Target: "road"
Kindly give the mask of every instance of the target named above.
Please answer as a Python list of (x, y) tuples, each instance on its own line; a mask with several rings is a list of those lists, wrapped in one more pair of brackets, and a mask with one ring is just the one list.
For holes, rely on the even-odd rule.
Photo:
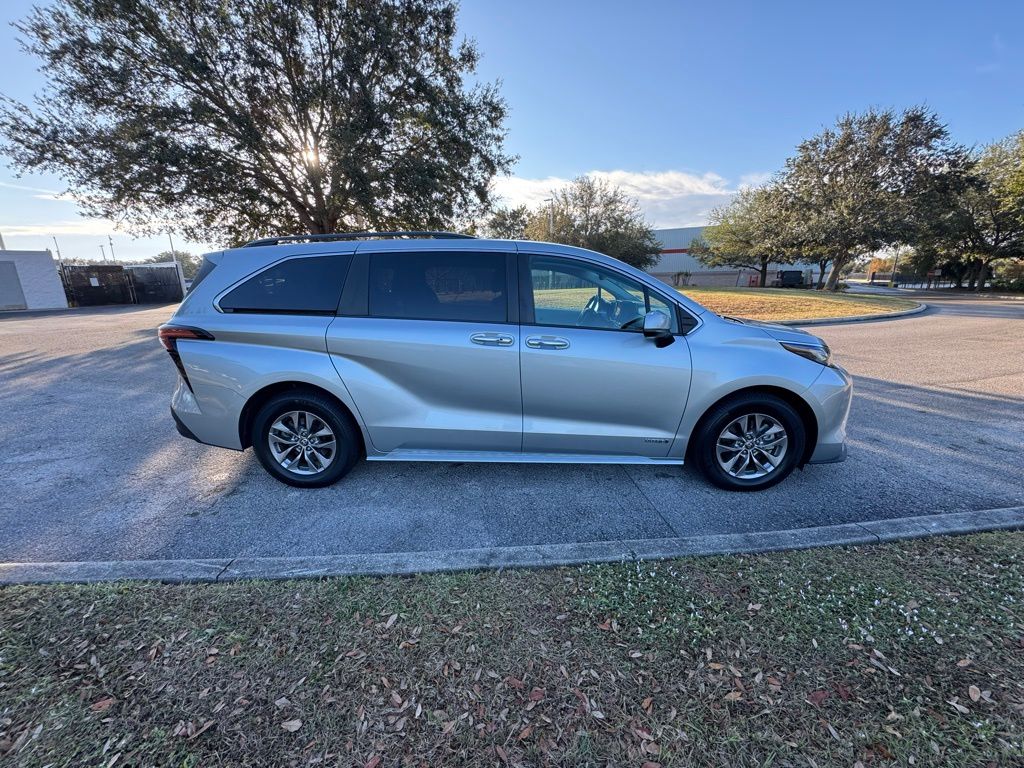
[(251, 557), (420, 551), (752, 532), (1016, 506), (1024, 501), (1024, 301), (945, 297), (923, 314), (899, 320), (816, 327), (855, 378), (849, 458), (844, 464), (810, 467), (765, 493), (731, 494), (709, 487), (687, 468), (605, 466), (363, 463), (334, 488), (303, 492), (277, 483), (262, 471), (251, 455), (198, 445), (177, 436), (167, 410), (176, 371), (155, 338), (154, 328), (170, 315), (170, 308), (118, 308), (43, 315), (8, 315), (0, 319), (0, 510), (0, 562)]

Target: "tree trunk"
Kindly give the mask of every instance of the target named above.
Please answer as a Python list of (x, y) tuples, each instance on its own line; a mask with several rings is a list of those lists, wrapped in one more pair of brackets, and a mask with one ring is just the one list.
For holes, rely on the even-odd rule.
[(819, 273), (815, 289), (821, 291), (825, 281), (825, 270), (826, 270), (831, 259), (822, 259), (818, 261)]
[(824, 290), (835, 292), (837, 289), (837, 285), (841, 269), (849, 258), (848, 254), (843, 254), (835, 259)]
[(984, 290), (988, 269), (988, 262), (981, 260), (979, 263), (975, 277), (973, 278), (975, 282), (974, 289), (977, 292)]
[(972, 260), (968, 269), (968, 283), (967, 290), (973, 291), (976, 290), (976, 283), (979, 271), (978, 264), (980, 260)]
[(769, 262), (768, 257), (762, 257), (760, 260), (759, 276), (760, 274), (760, 287), (763, 288), (767, 287), (768, 266)]

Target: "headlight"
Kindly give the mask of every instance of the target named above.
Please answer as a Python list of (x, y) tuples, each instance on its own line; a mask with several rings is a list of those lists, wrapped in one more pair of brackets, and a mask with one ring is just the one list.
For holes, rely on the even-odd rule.
[(819, 343), (813, 343), (779, 342), (785, 349), (796, 354), (823, 365), (829, 365), (831, 360), (831, 352), (828, 346), (823, 342)]

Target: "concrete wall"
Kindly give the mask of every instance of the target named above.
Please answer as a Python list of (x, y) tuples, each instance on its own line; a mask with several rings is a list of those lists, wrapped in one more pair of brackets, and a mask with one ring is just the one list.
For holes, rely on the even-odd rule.
[(18, 276), (25, 299), (27, 309), (39, 309), (68, 308), (67, 299), (57, 270), (58, 266), (49, 250), (43, 251), (30, 251), (0, 250), (0, 262), (13, 262)]

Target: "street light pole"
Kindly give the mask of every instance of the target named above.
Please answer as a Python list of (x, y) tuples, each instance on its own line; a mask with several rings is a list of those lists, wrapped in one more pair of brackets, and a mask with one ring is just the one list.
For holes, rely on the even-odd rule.
[(62, 263), (62, 258), (58, 243), (56, 237), (52, 235), (52, 237), (57, 255), (58, 261)]
[(116, 258), (114, 252), (114, 248), (111, 236), (108, 235), (108, 241), (110, 249), (111, 260), (116, 262)]
[(550, 198), (545, 198), (543, 202), (549, 203), (548, 218), (548, 230), (549, 238), (553, 237), (554, 221), (554, 215), (553, 198), (549, 197)]
[(102, 259), (104, 264), (107, 263), (107, 259), (106, 255), (105, 246), (102, 244), (100, 244), (99, 247), (101, 251), (102, 255)]

